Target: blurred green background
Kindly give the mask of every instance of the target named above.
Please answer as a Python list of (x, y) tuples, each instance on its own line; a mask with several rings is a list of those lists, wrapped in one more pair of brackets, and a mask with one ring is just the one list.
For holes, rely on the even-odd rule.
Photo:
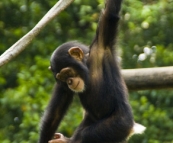
[[(85, 43), (90, 44), (94, 36), (100, 11), (104, 4), (102, 0), (74, 0), (76, 1), (50, 23), (19, 56), (9, 63), (0, 68), (0, 143), (35, 143), (38, 138), (40, 120), (51, 96), (53, 86), (55, 82), (51, 73), (48, 69), (50, 56), (57, 46), (67, 41), (73, 40), (77, 40)], [(118, 42), (119, 47), (118, 51), (123, 69), (153, 67), (169, 66), (173, 65), (173, 0), (124, 0)], [(148, 128), (143, 135), (136, 135), (131, 138), (129, 143), (173, 143), (173, 90), (160, 90), (136, 91), (130, 92), (130, 102), (132, 106), (135, 120)], [(30, 30), (56, 2), (55, 0), (0, 0), (0, 55)], [(82, 119), (82, 109), (77, 97), (75, 99), (72, 106), (62, 123), (59, 131), (70, 137), (71, 135)]]

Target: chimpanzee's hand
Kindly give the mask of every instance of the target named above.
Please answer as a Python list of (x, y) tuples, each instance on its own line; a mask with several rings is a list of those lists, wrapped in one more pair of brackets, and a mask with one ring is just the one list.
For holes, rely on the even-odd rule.
[(54, 139), (51, 140), (47, 143), (68, 143), (69, 139), (64, 136), (63, 134), (59, 133), (55, 133), (54, 135)]

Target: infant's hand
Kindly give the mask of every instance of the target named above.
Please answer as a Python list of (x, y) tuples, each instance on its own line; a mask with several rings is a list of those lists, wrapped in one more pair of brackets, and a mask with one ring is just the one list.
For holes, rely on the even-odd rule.
[(67, 143), (68, 141), (64, 136), (63, 134), (59, 133), (55, 133), (54, 135), (54, 139), (51, 140), (47, 143)]

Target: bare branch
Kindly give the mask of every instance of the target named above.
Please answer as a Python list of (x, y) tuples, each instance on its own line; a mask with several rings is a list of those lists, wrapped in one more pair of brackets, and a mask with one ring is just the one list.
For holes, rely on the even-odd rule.
[(35, 27), (20, 39), (13, 45), (0, 56), (0, 67), (7, 63), (12, 59), (18, 55), (21, 51), (25, 49), (40, 32), (50, 21), (62, 11), (71, 3), (75, 0), (59, 0), (47, 13), (38, 23)]
[(125, 80), (127, 86), (129, 90), (136, 90), (153, 89), (158, 89), (169, 88), (173, 88), (173, 67), (161, 67), (157, 68), (150, 68), (136, 69), (122, 70), (122, 74)]

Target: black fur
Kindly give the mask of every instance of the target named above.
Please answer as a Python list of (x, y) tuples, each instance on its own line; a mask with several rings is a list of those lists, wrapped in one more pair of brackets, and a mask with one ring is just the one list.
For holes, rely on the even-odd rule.
[[(89, 68), (90, 78), (90, 83), (84, 93), (79, 94), (81, 102), (85, 109), (87, 113), (83, 121), (74, 135), (72, 139), (72, 143), (77, 140), (81, 143), (117, 143), (125, 141), (129, 135), (132, 129), (134, 123), (130, 105), (129, 105), (127, 97), (127, 91), (123, 80), (120, 74), (120, 70), (117, 63), (115, 59), (115, 54), (114, 49), (117, 32), (119, 17), (119, 12), (121, 4), (121, 0), (107, 0), (106, 7), (105, 11), (101, 15), (95, 39), (90, 47), (90, 55), (87, 63)], [(95, 53), (99, 51), (101, 53)]]
[[(86, 87), (85, 91), (79, 94), (80, 100), (86, 112), (83, 120), (77, 129), (74, 134), (70, 139), (69, 143), (124, 143), (132, 130), (133, 125), (134, 123), (130, 105), (129, 105), (127, 97), (127, 91), (123, 80), (122, 79), (117, 61), (115, 59), (115, 51), (114, 51), (117, 33), (119, 18), (119, 13), (121, 6), (122, 0), (107, 0), (105, 9), (102, 13), (99, 22), (95, 38), (90, 46), (89, 57), (81, 62), (77, 61), (71, 57), (67, 53), (68, 49), (72, 47), (76, 46), (82, 49), (84, 53), (88, 53), (88, 48), (84, 45), (74, 42), (65, 44), (56, 49), (52, 56), (51, 61), (51, 66), (54, 76), (63, 68), (68, 67), (72, 67), (76, 69), (85, 83)], [(57, 80), (55, 91), (43, 118), (40, 140), (39, 143), (47, 143), (52, 137), (67, 109), (72, 100), (74, 93), (67, 87), (66, 83), (63, 83)]]
[(80, 47), (86, 55), (89, 51), (88, 47), (78, 42), (74, 41), (72, 42), (68, 42), (60, 46), (56, 49), (52, 55), (51, 60), (51, 70), (57, 82), (54, 88), (54, 91), (51, 99), (45, 113), (44, 113), (41, 125), (41, 129), (40, 134), (39, 143), (48, 143), (48, 141), (52, 138), (64, 115), (69, 106), (73, 99), (74, 92), (73, 92), (68, 88), (67, 84), (56, 79), (56, 74), (60, 72), (60, 70), (66, 67), (72, 67), (77, 70), (82, 78), (87, 84), (88, 78), (88, 69), (86, 65), (86, 58), (82, 61), (84, 62), (79, 62), (77, 61), (68, 54), (68, 50), (72, 47)]

